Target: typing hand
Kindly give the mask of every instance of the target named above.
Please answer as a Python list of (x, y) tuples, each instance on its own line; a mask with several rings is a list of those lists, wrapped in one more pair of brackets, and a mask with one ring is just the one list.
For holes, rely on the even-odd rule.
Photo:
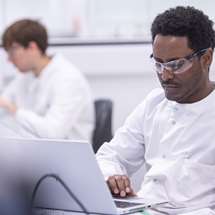
[(0, 107), (5, 109), (11, 113), (15, 114), (17, 110), (17, 106), (16, 108), (15, 104), (12, 103), (6, 99), (2, 97), (0, 97)]
[(131, 187), (130, 179), (125, 175), (113, 175), (108, 178), (107, 183), (112, 194), (116, 196), (121, 197), (134, 196), (135, 194), (132, 188)]

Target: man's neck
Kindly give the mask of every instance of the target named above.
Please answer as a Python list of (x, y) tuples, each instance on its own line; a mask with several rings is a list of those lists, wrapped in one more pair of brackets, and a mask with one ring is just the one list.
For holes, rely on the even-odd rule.
[(46, 55), (41, 55), (35, 62), (35, 64), (32, 70), (33, 74), (38, 77), (39, 75), (40, 77), (40, 75), (43, 70), (49, 63), (51, 59)]
[(214, 91), (215, 87), (215, 82), (211, 81), (208, 80), (208, 83), (205, 85), (208, 86), (203, 89), (202, 90), (201, 97), (197, 98), (199, 99), (193, 102), (195, 102), (199, 101), (205, 98), (213, 91)]

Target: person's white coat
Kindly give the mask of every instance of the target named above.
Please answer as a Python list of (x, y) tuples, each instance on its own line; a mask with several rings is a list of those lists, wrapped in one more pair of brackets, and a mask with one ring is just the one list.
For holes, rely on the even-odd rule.
[(3, 91), (2, 96), (15, 104), (18, 109), (15, 115), (15, 120), (28, 131), (37, 137), (46, 138), (67, 138), (91, 141), (92, 132), (94, 127), (94, 106), (90, 88), (85, 78), (73, 64), (61, 55), (56, 55), (51, 60), (48, 65), (44, 68), (39, 77), (35, 77), (33, 73), (19, 75), (16, 79), (11, 82), (7, 88)]
[(165, 214), (179, 214), (205, 208), (215, 208), (215, 108), (215, 90), (205, 98), (197, 102), (190, 104), (180, 104), (176, 102), (167, 100), (162, 89), (158, 89), (151, 92), (147, 98), (136, 109), (127, 119), (124, 125), (116, 133), (114, 138), (108, 143), (104, 143), (97, 153), (97, 158), (102, 171), (105, 177), (117, 174), (125, 174), (130, 176), (135, 172), (144, 164), (146, 168), (145, 175), (138, 195), (154, 202), (170, 202), (164, 206), (156, 209)]

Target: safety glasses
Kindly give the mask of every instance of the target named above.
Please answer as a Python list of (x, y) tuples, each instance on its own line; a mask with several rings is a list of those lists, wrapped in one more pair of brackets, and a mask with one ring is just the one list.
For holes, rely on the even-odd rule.
[(157, 73), (162, 74), (164, 70), (164, 69), (172, 71), (174, 73), (180, 73), (185, 71), (191, 67), (192, 65), (192, 60), (194, 57), (203, 55), (207, 50), (208, 49), (203, 49), (199, 51), (197, 51), (195, 52), (182, 58), (181, 58), (171, 61), (164, 63), (163, 63), (156, 61), (153, 55), (153, 53), (150, 57), (153, 59), (154, 63)]

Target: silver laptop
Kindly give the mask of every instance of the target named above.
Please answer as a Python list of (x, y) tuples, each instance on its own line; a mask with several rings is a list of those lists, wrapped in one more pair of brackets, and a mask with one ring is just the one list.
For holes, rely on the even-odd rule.
[(7, 194), (11, 192), (14, 201), (20, 200), (21, 197), (27, 201), (26, 205), (30, 206), (33, 214), (47, 215), (50, 214), (59, 214), (64, 215), (84, 212), (86, 214), (126, 214), (142, 210), (150, 205), (139, 199), (136, 203), (134, 200), (127, 201), (118, 199), (116, 204), (114, 201), (105, 182), (97, 163), (91, 145), (85, 142), (65, 140), (31, 139), (8, 139), (2, 138), (0, 141), (0, 164), (1, 178), (0, 189), (4, 188)]

